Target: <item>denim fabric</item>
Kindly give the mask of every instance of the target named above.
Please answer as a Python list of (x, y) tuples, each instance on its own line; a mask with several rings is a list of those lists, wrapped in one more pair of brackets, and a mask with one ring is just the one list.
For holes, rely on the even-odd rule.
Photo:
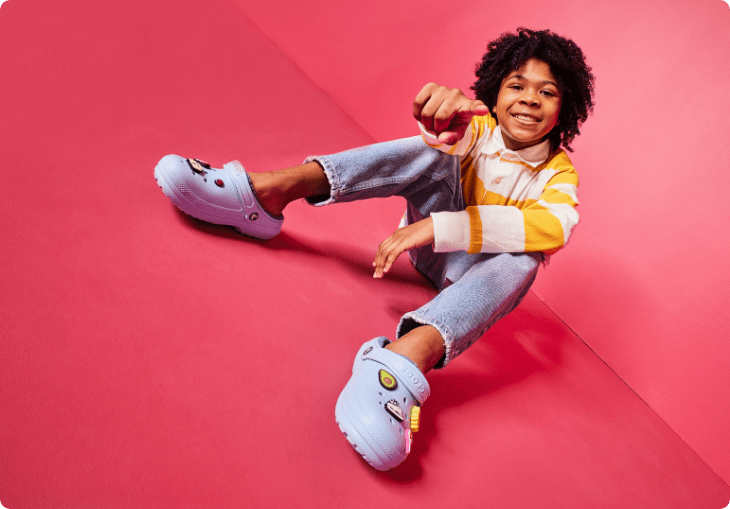
[[(464, 351), (498, 320), (514, 309), (524, 297), (532, 284), (543, 258), (541, 253), (523, 253), (469, 254), (463, 251), (448, 253), (434, 253), (432, 246), (428, 245), (408, 252), (415, 267), (430, 279), (440, 292), (434, 299), (420, 308), (403, 316), (398, 326), (396, 336), (400, 337), (420, 325), (430, 325), (437, 329), (444, 339), (446, 350), (444, 358), (436, 367), (442, 367)], [(312, 198), (307, 201), (314, 205), (395, 196), (403, 196), (407, 202), (406, 219), (409, 224), (430, 216), (432, 212), (464, 210), (465, 205), (460, 182), (460, 161), (458, 157), (449, 155), (428, 146), (418, 136), (350, 150), (333, 155), (308, 157), (305, 162), (316, 161), (322, 166), (331, 186), (330, 196)]]

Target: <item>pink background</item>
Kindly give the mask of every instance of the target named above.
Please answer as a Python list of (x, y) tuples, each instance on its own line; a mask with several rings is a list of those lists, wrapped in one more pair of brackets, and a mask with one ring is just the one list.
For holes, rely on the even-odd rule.
[[(729, 211), (725, 201), (730, 69), (730, 8), (724, 2), (519, 2), (446, 5), (430, 1), (267, 3), (239, 0), (130, 0), (126, 2), (11, 0), (0, 8), (0, 153), (3, 159), (0, 248), (0, 502), (9, 509), (99, 507), (498, 507), (723, 508), (730, 501), (728, 328), (729, 276), (724, 262)], [(373, 281), (370, 264), (377, 245), (396, 227), (404, 203), (395, 199), (314, 209), (299, 202), (290, 206), (282, 235), (268, 243), (245, 239), (228, 228), (203, 224), (179, 213), (156, 188), (151, 169), (167, 152), (205, 159), (216, 165), (238, 158), (253, 172), (300, 162), (304, 157), (416, 133), (410, 113), (413, 96), (427, 80), (467, 88), (487, 41), (518, 26), (547, 27), (571, 37), (584, 49), (597, 77), (597, 109), (574, 144), (573, 159), (581, 174), (582, 222), (569, 246), (554, 258), (522, 305), (447, 369), (429, 375), (433, 390), (413, 452), (403, 466), (385, 474), (374, 472), (349, 447), (334, 423), (334, 405), (359, 345), (375, 335), (392, 335), (400, 315), (433, 297), (433, 289), (402, 259), (388, 279)]]
[(429, 80), (467, 90), (473, 82), (473, 68), (491, 39), (516, 27), (547, 28), (573, 39), (583, 50), (596, 76), (596, 110), (573, 145), (575, 152), (571, 157), (581, 176), (582, 223), (570, 245), (538, 279), (534, 289), (538, 296), (727, 480), (730, 476), (730, 360), (730, 326), (726, 317), (730, 301), (730, 272), (727, 253), (730, 228), (728, 118), (730, 107), (730, 8), (724, 1), (631, 1), (491, 2), (383, 1), (347, 5), (339, 1), (311, 3), (235, 1), (249, 18), (357, 122), (379, 141), (414, 134), (409, 113), (414, 95)]

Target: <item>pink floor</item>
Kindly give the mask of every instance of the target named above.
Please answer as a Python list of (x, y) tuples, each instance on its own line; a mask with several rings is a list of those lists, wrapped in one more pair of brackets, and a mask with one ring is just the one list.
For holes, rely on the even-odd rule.
[(247, 239), (229, 228), (204, 224), (177, 212), (157, 187), (151, 173), (158, 159), (168, 153), (199, 157), (218, 165), (237, 158), (253, 172), (297, 163), (310, 154), (332, 152), (375, 141), (244, 16), (239, 5), (226, 1), (131, 0), (127, 2), (11, 0), (0, 11), (0, 151), (3, 161), (0, 245), (0, 503), (7, 508), (469, 507), (524, 508), (725, 508), (730, 500), (730, 486), (534, 294), (447, 369), (429, 374), (433, 395), (424, 406), (423, 425), (408, 461), (391, 472), (379, 473), (367, 466), (342, 437), (334, 421), (334, 405), (359, 344), (377, 335), (393, 336), (399, 316), (429, 300), (435, 291), (403, 258), (384, 280), (372, 280), (370, 266), (376, 247), (396, 226), (405, 205), (398, 198), (315, 209), (299, 202), (288, 208), (283, 233), (268, 243)]

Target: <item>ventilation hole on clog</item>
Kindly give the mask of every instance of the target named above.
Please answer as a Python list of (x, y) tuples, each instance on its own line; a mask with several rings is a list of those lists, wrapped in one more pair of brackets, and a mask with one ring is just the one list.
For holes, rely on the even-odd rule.
[(405, 397), (404, 396), (403, 402), (406, 403), (406, 401), (407, 401)]

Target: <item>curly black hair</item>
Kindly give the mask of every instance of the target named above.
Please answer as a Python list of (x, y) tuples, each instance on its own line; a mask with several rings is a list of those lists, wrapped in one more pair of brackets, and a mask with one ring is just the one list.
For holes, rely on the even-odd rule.
[(475, 92), (476, 98), (484, 102), (491, 112), (495, 106), (502, 81), (510, 73), (518, 69), (529, 59), (536, 58), (547, 63), (558, 83), (562, 96), (562, 102), (558, 124), (548, 135), (552, 150), (556, 150), (561, 144), (566, 150), (571, 151), (570, 143), (580, 132), (579, 127), (593, 111), (594, 78), (581, 50), (573, 41), (557, 35), (548, 30), (536, 31), (521, 27), (515, 33), (504, 33), (496, 40), (488, 44), (487, 51), (480, 62), (476, 66), (476, 80), (471, 88)]

